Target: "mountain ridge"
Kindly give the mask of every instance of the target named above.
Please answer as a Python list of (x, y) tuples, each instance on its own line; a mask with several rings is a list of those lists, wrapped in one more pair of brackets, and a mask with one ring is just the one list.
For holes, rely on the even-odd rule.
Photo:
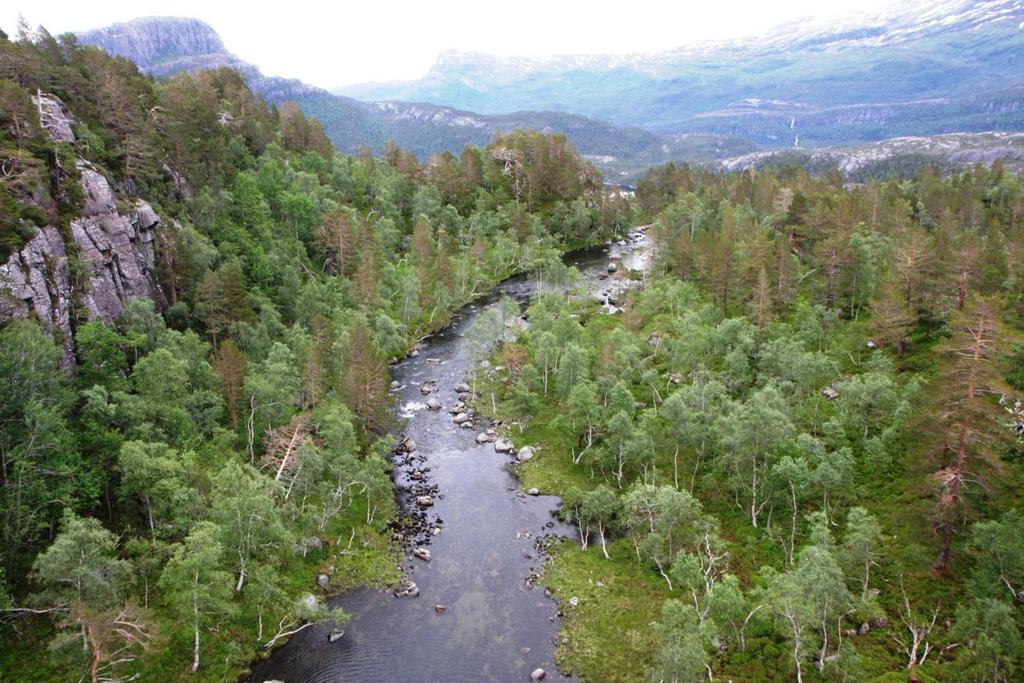
[[(871, 141), (893, 136), (1024, 128), (1024, 94), (1016, 92), (1011, 110), (991, 104), (1004, 101), (1007, 90), (1024, 85), (1024, 4), (1018, 0), (948, 1), (938, 3), (916, 2), (897, 5), (881, 13), (855, 13), (841, 19), (790, 22), (753, 38), (699, 43), (666, 51), (625, 55), (564, 55), (548, 58), (511, 58), (446, 50), (422, 79), (395, 84), (357, 85), (331, 90), (364, 99), (395, 99), (425, 101), (491, 114), (520, 109), (547, 109), (570, 111), (622, 125), (636, 125), (660, 134), (697, 133), (736, 135), (766, 147), (790, 147), (799, 143), (823, 146)], [(772, 117), (752, 123), (748, 107), (738, 113), (735, 106), (752, 101), (772, 103)], [(862, 119), (821, 115), (838, 107), (855, 107), (863, 112)], [(775, 117), (796, 119), (790, 133), (778, 126)], [(881, 109), (888, 112), (881, 122), (874, 120)], [(814, 116), (805, 124), (800, 117), (810, 111)]]
[[(719, 108), (704, 111), (692, 106), (683, 126), (621, 124), (554, 108), (489, 114), (427, 101), (378, 100), (366, 102), (330, 92), (298, 81), (263, 75), (259, 68), (228, 52), (216, 31), (202, 20), (174, 17), (146, 17), (78, 34), (79, 41), (131, 59), (145, 72), (157, 77), (204, 68), (230, 67), (239, 70), (253, 88), (273, 104), (295, 100), (307, 114), (318, 118), (337, 149), (352, 152), (364, 145), (379, 151), (389, 139), (423, 160), (442, 151), (457, 153), (466, 145), (486, 145), (496, 133), (517, 128), (532, 128), (548, 133), (563, 133), (612, 182), (630, 182), (646, 167), (674, 161), (713, 166), (748, 162), (756, 166), (788, 160), (819, 166), (825, 163), (848, 167), (848, 158), (866, 155), (875, 161), (850, 170), (861, 175), (891, 160), (890, 152), (849, 151), (859, 145), (868, 147), (899, 136), (926, 139), (936, 127), (941, 134), (972, 133), (970, 152), (958, 151), (960, 162), (983, 157), (986, 143), (998, 147), (993, 119), (1019, 121), (1018, 129), (1024, 129), (1024, 83), (960, 98), (929, 93), (904, 101), (823, 104), (798, 98), (749, 96), (746, 92), (719, 93)], [(918, 160), (930, 159), (946, 164), (939, 139), (925, 155), (916, 148), (908, 152)], [(805, 129), (846, 131), (855, 126), (867, 134), (802, 137)], [(440, 61), (452, 64), (477, 54), (447, 51)], [(815, 31), (804, 31), (801, 44), (824, 45), (829, 41), (807, 37)], [(943, 120), (956, 120), (962, 127), (952, 131), (941, 131)], [(996, 4), (1018, 7), (1024, 3), (999, 0)], [(669, 91), (660, 106), (670, 107), (672, 95)], [(946, 12), (960, 2), (943, 3)], [(888, 150), (909, 148), (905, 145), (888, 145)], [(1010, 150), (1011, 161), (1016, 162), (1016, 148)], [(862, 32), (855, 39), (862, 42), (868, 33)]]
[[(335, 94), (297, 80), (266, 76), (260, 69), (229, 52), (214, 29), (199, 19), (175, 17), (146, 17), (76, 34), (80, 42), (132, 60), (147, 74), (164, 78), (183, 71), (225, 67), (238, 69), (252, 88), (274, 104), (295, 100), (305, 112), (318, 118), (337, 149), (354, 153), (362, 144), (379, 151), (389, 139), (423, 159), (443, 151), (458, 153), (466, 145), (487, 145), (497, 133), (527, 126), (551, 133), (566, 133), (583, 154), (604, 159), (603, 168), (616, 176), (623, 166), (632, 175), (646, 166), (670, 160), (667, 150), (678, 149), (683, 144), (636, 127), (623, 127), (571, 113), (552, 111), (523, 111), (491, 116), (431, 103), (387, 101), (364, 102)], [(721, 144), (737, 154), (756, 150), (755, 145), (725, 136), (712, 136), (721, 138)]]

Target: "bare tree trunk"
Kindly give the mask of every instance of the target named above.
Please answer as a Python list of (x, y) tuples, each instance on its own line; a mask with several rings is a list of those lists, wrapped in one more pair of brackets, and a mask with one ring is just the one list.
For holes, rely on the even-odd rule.
[(194, 629), (194, 654), (192, 668), (192, 672), (198, 671), (200, 664), (200, 619), (198, 601), (198, 587), (199, 577), (198, 572), (194, 574), (193, 605)]

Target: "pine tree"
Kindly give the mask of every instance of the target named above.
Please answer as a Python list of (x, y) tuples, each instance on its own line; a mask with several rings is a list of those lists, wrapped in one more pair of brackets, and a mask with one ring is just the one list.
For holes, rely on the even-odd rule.
[(938, 385), (948, 387), (948, 401), (942, 416), (944, 439), (942, 450), (945, 465), (934, 475), (939, 488), (937, 518), (942, 534), (941, 548), (935, 566), (936, 571), (944, 572), (948, 570), (954, 532), (959, 518), (964, 514), (965, 486), (969, 480), (977, 480), (988, 458), (992, 457), (1006, 430), (1000, 422), (1004, 419), (999, 407), (987, 397), (992, 393), (1009, 394), (996, 361), (1003, 339), (997, 306), (990, 300), (977, 298), (952, 320), (952, 338), (944, 346), (943, 350), (951, 362)]
[(221, 391), (228, 409), (232, 429), (237, 432), (238, 428), (238, 405), (241, 398), (245, 380), (246, 370), (246, 358), (230, 339), (220, 345), (214, 363), (214, 368), (219, 380)]
[(337, 204), (324, 215), (314, 237), (317, 245), (329, 255), (325, 263), (325, 269), (336, 274), (345, 275), (349, 274), (354, 250), (354, 227), (355, 222), (354, 213), (350, 208), (341, 204)]
[(357, 317), (348, 331), (348, 337), (345, 347), (344, 368), (341, 387), (345, 402), (366, 433), (381, 433), (388, 424), (387, 413), (389, 402), (387, 392), (388, 373), (386, 363), (376, 347), (369, 329), (362, 317)]

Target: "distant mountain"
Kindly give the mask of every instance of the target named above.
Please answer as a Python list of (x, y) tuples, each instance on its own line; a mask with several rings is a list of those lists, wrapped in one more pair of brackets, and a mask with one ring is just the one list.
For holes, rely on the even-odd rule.
[(578, 149), (611, 177), (632, 177), (647, 167), (673, 159), (709, 160), (725, 154), (738, 155), (755, 151), (757, 147), (743, 140), (721, 135), (679, 137), (663, 136), (635, 127), (623, 127), (574, 114), (554, 111), (523, 111), (498, 115), (483, 115), (444, 106), (392, 101), (363, 102), (326, 91), (297, 81), (263, 75), (258, 68), (228, 52), (214, 29), (200, 20), (187, 18), (148, 17), (76, 34), (80, 43), (98, 46), (108, 52), (131, 59), (145, 72), (160, 78), (184, 71), (223, 67), (237, 68), (253, 88), (271, 102), (296, 101), (308, 115), (316, 116), (339, 151), (353, 152), (362, 144), (378, 151), (389, 139), (423, 159), (442, 151), (457, 153), (466, 145), (487, 145), (498, 131), (526, 128), (566, 134)]
[(519, 110), (550, 110), (572, 112), (662, 134), (698, 133), (737, 136), (767, 147), (820, 146), (872, 141), (899, 135), (932, 135), (954, 131), (1024, 130), (1024, 4), (1018, 0), (914, 0), (877, 14), (852, 14), (842, 21), (803, 20), (782, 25), (766, 34), (742, 40), (696, 44), (661, 53), (608, 56), (565, 56), (548, 59), (501, 58), (471, 53), (445, 52), (425, 77), (413, 82), (349, 86), (336, 92), (364, 99), (399, 99), (434, 103), (495, 114)]

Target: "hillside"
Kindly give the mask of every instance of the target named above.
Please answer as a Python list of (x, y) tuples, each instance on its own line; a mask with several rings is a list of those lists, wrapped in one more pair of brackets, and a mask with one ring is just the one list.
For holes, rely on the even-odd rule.
[(658, 134), (709, 133), (739, 136), (768, 147), (837, 145), (876, 140), (901, 135), (928, 135), (962, 131), (1015, 130), (1024, 126), (1024, 42), (1021, 38), (1024, 6), (1014, 0), (905, 2), (879, 14), (854, 14), (841, 21), (800, 20), (743, 40), (689, 45), (667, 52), (627, 55), (569, 55), (547, 59), (515, 59), (452, 51), (443, 53), (425, 78), (412, 82), (341, 87), (336, 92), (364, 99), (397, 99), (430, 102), (491, 113), (528, 109), (569, 111), (625, 125), (638, 125)]

